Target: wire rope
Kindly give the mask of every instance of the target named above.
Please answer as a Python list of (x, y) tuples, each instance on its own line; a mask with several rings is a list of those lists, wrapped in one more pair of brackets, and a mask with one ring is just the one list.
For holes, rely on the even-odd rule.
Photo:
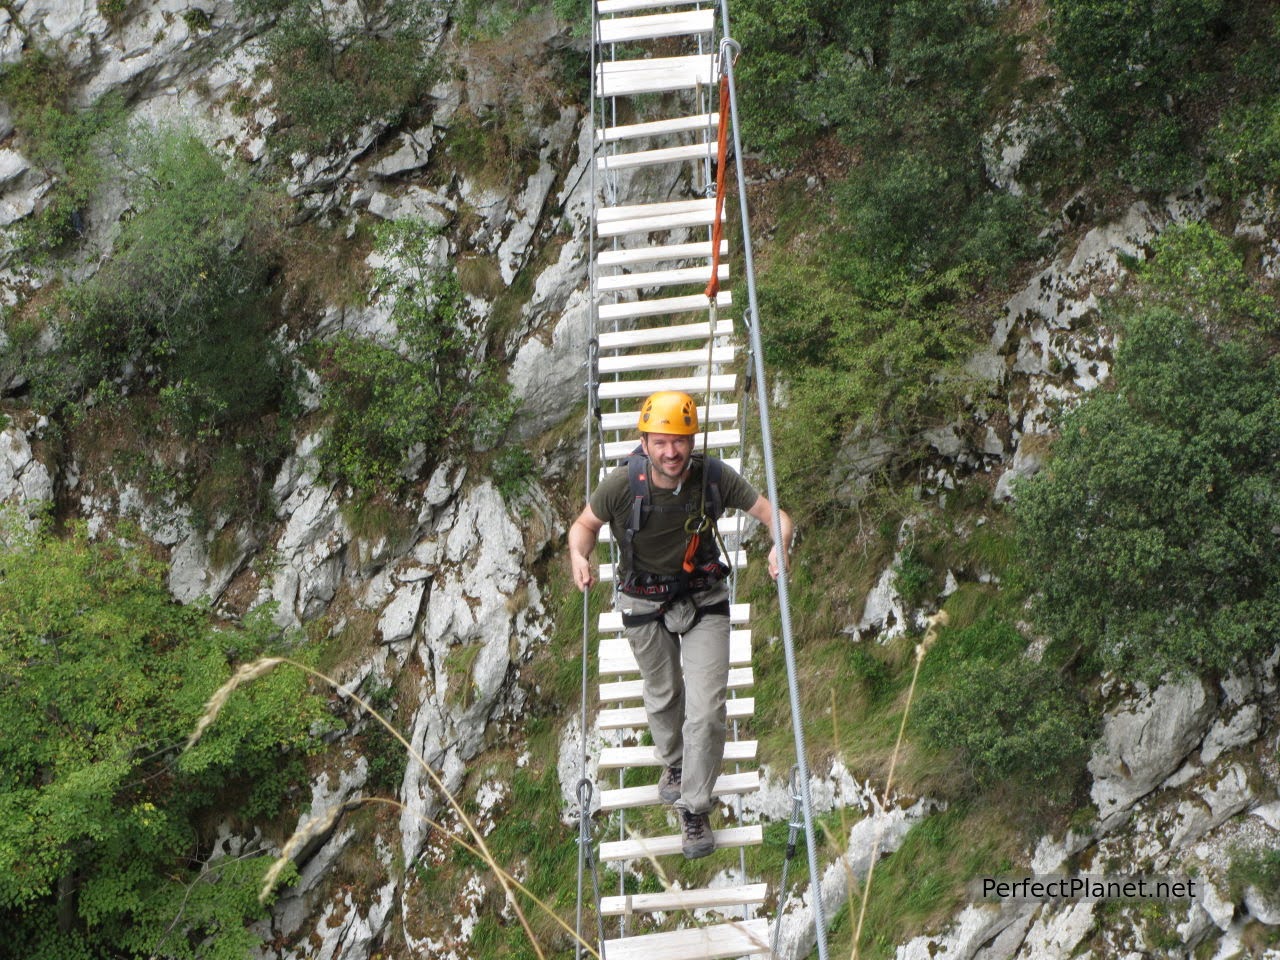
[[(737, 50), (738, 46), (731, 36), (727, 0), (720, 0), (725, 35), (721, 42), (720, 65), (728, 80), (729, 103), (735, 152), (735, 165), (738, 184), (745, 274), (747, 282), (749, 307), (754, 322), (750, 326), (760, 425), (768, 497), (771, 504), (778, 505), (777, 481), (772, 448), (772, 436), (765, 379), (753, 256), (746, 199), (746, 183), (743, 162), (733, 57), (726, 55), (729, 50)], [(811, 884), (814, 888), (813, 905), (815, 929), (819, 960), (827, 960), (826, 927), (821, 892), (821, 875), (819, 871), (802, 719), (790, 611), (789, 587), (786, 557), (782, 555), (776, 580), (794, 738)], [(785, 551), (780, 510), (775, 506), (772, 512), (773, 541), (780, 552)]]

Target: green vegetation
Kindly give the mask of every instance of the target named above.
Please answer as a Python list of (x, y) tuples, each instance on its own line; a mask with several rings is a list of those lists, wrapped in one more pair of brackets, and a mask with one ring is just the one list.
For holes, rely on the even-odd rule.
[(414, 476), (410, 465), (418, 454), (433, 464), (451, 441), (487, 448), (498, 439), (514, 412), (506, 383), (493, 359), (485, 357), (483, 337), (471, 327), (456, 274), (433, 277), (428, 255), (436, 234), (422, 222), (407, 220), (384, 225), (378, 232), (377, 248), (387, 264), (377, 274), (378, 288), (392, 304), (392, 316), (403, 350), (345, 333), (319, 348), (321, 370), (327, 386), (321, 409), (330, 419), (330, 429), (317, 454), (327, 474), (366, 495), (397, 489)]
[(22, 222), (14, 232), (17, 246), (26, 256), (42, 261), (74, 241), (85, 231), (88, 203), (108, 177), (109, 163), (100, 142), (121, 129), (125, 112), (124, 100), (115, 94), (104, 97), (87, 109), (77, 109), (73, 103), (74, 79), (69, 65), (60, 55), (32, 48), (16, 63), (0, 69), (0, 98), (13, 109), (13, 124), (19, 136), (23, 152), (33, 164), (58, 180), (38, 213)]
[[(1044, 592), (1037, 605), (1037, 620), (1046, 630), (1113, 669), (1150, 680), (1165, 674), (1224, 670), (1273, 648), (1269, 625), (1280, 610), (1280, 570), (1273, 545), (1280, 518), (1280, 480), (1273, 455), (1280, 438), (1280, 366), (1260, 341), (1257, 326), (1275, 327), (1275, 306), (1259, 299), (1225, 245), (1201, 228), (1168, 235), (1147, 275), (1153, 287), (1149, 302), (1135, 303), (1121, 319), (1124, 335), (1114, 366), (1114, 389), (1099, 390), (1065, 420), (1048, 469), (1019, 488), (1017, 516), (1029, 564)], [(1185, 277), (1185, 286), (1165, 286)]]
[(496, 486), (506, 500), (511, 501), (522, 495), (536, 478), (537, 472), (534, 460), (528, 449), (524, 446), (514, 445), (503, 449), (493, 461), (492, 472)]
[(900, 477), (922, 451), (921, 430), (950, 420), (968, 387), (960, 365), (973, 353), (983, 321), (980, 302), (988, 285), (1005, 277), (1015, 263), (1041, 249), (1036, 234), (1041, 216), (1029, 200), (993, 189), (985, 172), (983, 134), (1017, 94), (1016, 38), (995, 5), (957, 0), (926, 0), (853, 6), (790, 0), (785, 4), (748, 0), (735, 8), (737, 36), (751, 52), (739, 71), (746, 139), (782, 162), (799, 156), (815, 135), (829, 134), (808, 157), (819, 166), (829, 157), (852, 160), (824, 192), (799, 199), (759, 280), (768, 361), (790, 384), (789, 402), (780, 417), (778, 447), (786, 499), (804, 514), (827, 511), (831, 497), (804, 483), (816, 463), (830, 463), (842, 437), (884, 438), (896, 449), (882, 479)]
[(308, 778), (302, 759), (318, 745), (309, 730), (326, 715), (297, 673), (276, 672), (233, 698), (204, 739), (186, 753), (182, 749), (211, 692), (228, 677), (232, 666), (280, 646), (268, 616), (250, 616), (241, 628), (216, 627), (204, 610), (174, 604), (165, 587), (165, 567), (138, 550), (105, 540), (91, 541), (80, 528), (64, 539), (43, 535), (10, 541), (3, 554), (4, 577), (0, 582), (0, 670), (5, 687), (0, 714), (6, 733), (0, 752), (0, 921), (11, 939), (38, 960), (119, 956), (241, 960), (259, 941), (245, 926), (265, 914), (256, 897), (269, 857), (230, 855), (216, 848), (215, 824), (232, 810), (240, 821), (265, 825), (283, 814), (289, 795)]
[(285, 400), (291, 373), (271, 339), (265, 300), (270, 261), (264, 255), (262, 235), (268, 233), (274, 218), (269, 203), (240, 173), (223, 165), (197, 138), (180, 132), (153, 133), (134, 130), (123, 160), (132, 173), (128, 186), (135, 214), (121, 225), (111, 256), (88, 281), (67, 285), (42, 320), (58, 324), (62, 344), (32, 379), (38, 404), (56, 408), (76, 407), (88, 393), (99, 401), (140, 380), (158, 393), (162, 408), (186, 437), (208, 439), (228, 424), (257, 417)]
[(1050, 664), (1033, 662), (1024, 655), (1026, 641), (1009, 625), (990, 617), (961, 630), (944, 631), (938, 647), (925, 660), (932, 683), (923, 691), (912, 720), (929, 746), (954, 751), (965, 767), (966, 778), (982, 790), (1013, 783), (1018, 793), (1053, 800), (1065, 799), (1083, 770), (1092, 737), (1085, 704)]
[(1264, 898), (1273, 903), (1280, 902), (1280, 849), (1234, 849), (1227, 875), (1231, 888), (1233, 897), (1238, 899), (1242, 894), (1245, 887), (1254, 887)]
[(320, 0), (238, 0), (237, 7), (244, 14), (274, 18), (274, 26), (264, 35), (276, 105), (283, 123), (282, 151), (322, 152), (354, 135), (365, 124), (380, 120), (395, 123), (407, 114), (432, 83), (433, 67), (423, 53), (434, 21), (432, 6), (425, 0), (372, 0), (358, 4), (359, 19), (339, 14)]
[[(1161, 191), (1188, 187), (1202, 171), (1203, 159), (1195, 144), (1204, 130), (1205, 113), (1223, 103), (1263, 103), (1280, 92), (1273, 68), (1276, 27), (1274, 12), (1263, 5), (1230, 3), (1223, 0), (1190, 0), (1163, 6), (1138, 5), (1118, 0), (1050, 0), (1052, 55), (1062, 72), (1065, 89), (1065, 117), (1069, 137), (1078, 137), (1084, 175), (1104, 175), (1112, 168), (1140, 190)], [(1219, 147), (1228, 142), (1247, 143), (1239, 137), (1253, 126), (1247, 118), (1257, 118), (1256, 108), (1230, 106), (1218, 136)], [(1249, 145), (1253, 157), (1229, 171), (1220, 167), (1220, 176), (1238, 186), (1246, 178), (1258, 186), (1256, 159), (1268, 149), (1265, 143)]]

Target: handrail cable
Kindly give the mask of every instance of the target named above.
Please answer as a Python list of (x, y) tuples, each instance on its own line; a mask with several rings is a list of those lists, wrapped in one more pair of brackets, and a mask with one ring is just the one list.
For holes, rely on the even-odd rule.
[[(753, 255), (749, 225), (745, 173), (738, 117), (738, 109), (733, 58), (725, 55), (728, 49), (740, 49), (731, 37), (727, 0), (720, 0), (725, 35), (721, 42), (719, 64), (727, 77), (739, 196), (745, 277), (747, 281), (749, 306), (754, 322), (750, 325), (763, 455), (765, 464), (767, 496), (775, 508), (772, 512), (773, 540), (781, 552), (784, 548), (772, 443), (772, 436), (765, 378)], [(826, 926), (822, 901), (809, 781), (791, 620), (787, 560), (782, 556), (776, 581), (778, 596), (791, 711), (811, 885), (814, 891), (813, 908), (819, 960), (827, 960)]]

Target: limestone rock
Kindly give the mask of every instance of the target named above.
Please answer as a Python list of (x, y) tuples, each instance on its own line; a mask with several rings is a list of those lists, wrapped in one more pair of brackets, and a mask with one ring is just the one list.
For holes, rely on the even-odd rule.
[(879, 435), (864, 436), (862, 429), (855, 429), (854, 433), (841, 446), (833, 459), (831, 470), (832, 486), (837, 497), (850, 505), (856, 505), (866, 494), (871, 487), (876, 474), (889, 464), (895, 452), (894, 445)]
[(1000, 476), (993, 494), (993, 501), (1002, 502), (1014, 499), (1016, 480), (1033, 476), (1042, 468), (1045, 454), (1042, 437), (1024, 435), (1017, 444), (1012, 462)]
[(383, 611), (377, 626), (384, 644), (393, 644), (410, 637), (417, 623), (427, 585), (424, 579), (402, 585)]
[(34, 455), (26, 432), (19, 427), (11, 425), (0, 431), (0, 505), (8, 504), (16, 508), (30, 521), (53, 500), (54, 490), (52, 478), (47, 467)]
[(1003, 909), (991, 903), (982, 906), (969, 905), (964, 907), (946, 933), (935, 936), (920, 936), (899, 947), (895, 954), (895, 960), (932, 960), (936, 957), (963, 959), (974, 958), (983, 946), (1012, 925), (1011, 936), (996, 953), (987, 950), (987, 956), (1011, 956), (1010, 947), (1015, 949), (1021, 940), (1018, 934), (1029, 920), (1033, 910), (1023, 905), (1012, 905)]
[(867, 596), (861, 618), (850, 632), (864, 637), (874, 635), (882, 642), (887, 642), (906, 631), (908, 624), (908, 617), (903, 600), (897, 589), (895, 568), (901, 558), (895, 557), (894, 562), (883, 571), (876, 584)]
[(1206, 736), (1200, 752), (1201, 763), (1210, 764), (1224, 752), (1249, 743), (1256, 739), (1261, 729), (1261, 718), (1258, 705), (1250, 703), (1243, 706), (1228, 718), (1217, 717)]
[(192, 531), (175, 547), (171, 555), (168, 582), (170, 592), (182, 603), (189, 603), (201, 598), (216, 602), (259, 543), (244, 529), (233, 533), (232, 558), (220, 566), (213, 566), (209, 553), (209, 546), (215, 533), (202, 534)]
[(1147, 794), (1174, 771), (1201, 740), (1211, 720), (1215, 705), (1199, 681), (1165, 684), (1129, 703), (1105, 719), (1101, 741), (1088, 765), (1094, 779), (1091, 796), (1104, 826), (1113, 824), (1123, 817), (1134, 802)]
[(1094, 926), (1096, 901), (1079, 901), (1055, 908), (1046, 905), (1029, 929), (1021, 947), (1015, 956), (1020, 960), (1059, 960), (1072, 955)]
[(435, 126), (429, 125), (418, 130), (402, 133), (399, 138), (400, 144), (398, 149), (369, 166), (369, 172), (378, 178), (389, 178), (420, 169), (428, 164), (431, 156), (431, 150), (436, 138)]
[(1243, 896), (1244, 905), (1251, 915), (1262, 923), (1271, 926), (1280, 926), (1280, 903), (1266, 896), (1253, 885), (1249, 885), (1245, 889)]

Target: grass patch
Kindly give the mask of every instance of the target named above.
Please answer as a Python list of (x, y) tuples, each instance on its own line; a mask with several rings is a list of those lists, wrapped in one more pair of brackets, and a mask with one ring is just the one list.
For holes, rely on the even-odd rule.
[[(1001, 811), (978, 803), (957, 806), (923, 820), (908, 833), (901, 847), (876, 867), (862, 937), (861, 956), (873, 960), (892, 957), (897, 945), (927, 930), (935, 929), (966, 902), (965, 884), (977, 877), (1008, 872), (1019, 854), (1021, 838), (1009, 830)], [(854, 885), (852, 918), (844, 921), (828, 942), (839, 943), (842, 931), (852, 949), (852, 935), (861, 893)]]

